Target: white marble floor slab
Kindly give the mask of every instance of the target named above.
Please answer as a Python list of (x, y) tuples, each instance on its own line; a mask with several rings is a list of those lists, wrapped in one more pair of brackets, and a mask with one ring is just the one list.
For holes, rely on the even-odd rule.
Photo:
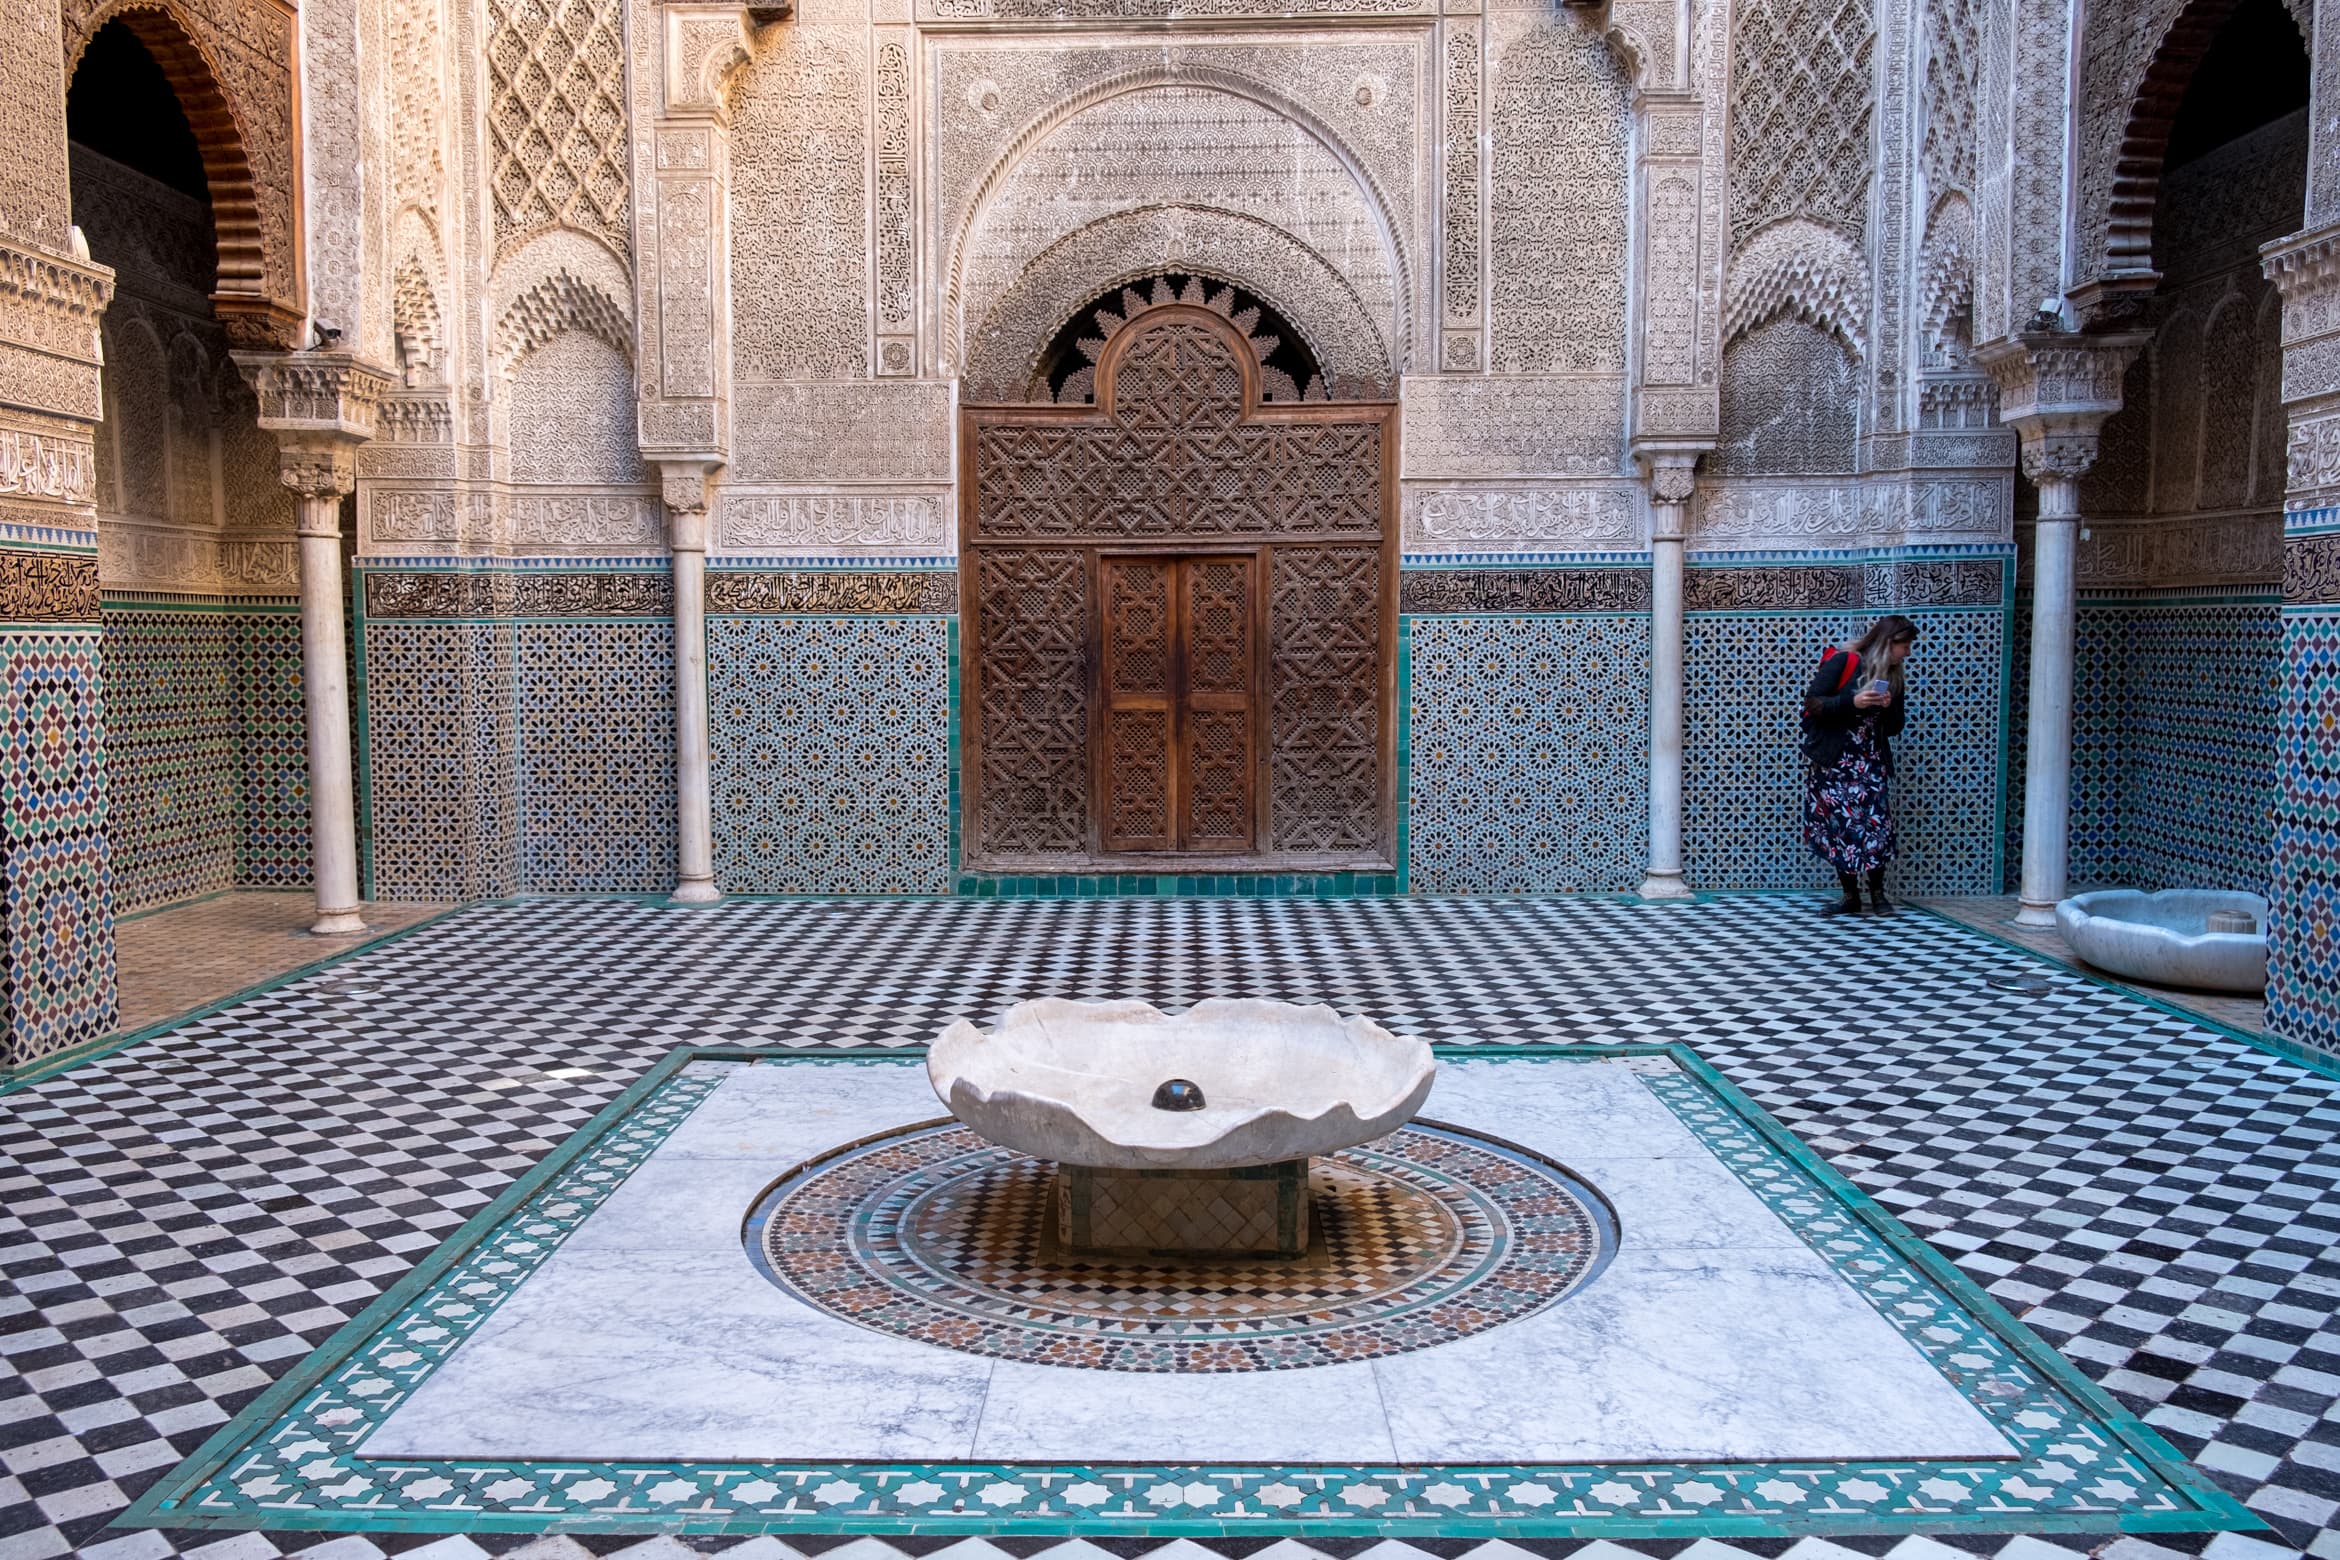
[(1298, 1371), (1178, 1376), (1089, 1371), (989, 1360), (863, 1329), (810, 1308), (762, 1278), (742, 1246), (742, 1224), (761, 1192), (805, 1158), (941, 1112), (918, 1065), (772, 1064), (738, 1069), (364, 1445), (366, 1456), (1204, 1462), (1494, 1462), (2009, 1456), (2012, 1450), (1982, 1416), (1722, 1165), (1629, 1068), (1611, 1063), (1449, 1060), (1424, 1115), (1516, 1143), (1568, 1165), (1611, 1200), (1622, 1231), (1617, 1258), (1579, 1294), (1535, 1316), (1452, 1343), (1378, 1361)]

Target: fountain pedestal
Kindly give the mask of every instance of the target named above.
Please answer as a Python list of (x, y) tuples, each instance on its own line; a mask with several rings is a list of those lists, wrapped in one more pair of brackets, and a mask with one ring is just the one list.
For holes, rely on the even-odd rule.
[(1296, 1258), (1306, 1254), (1310, 1239), (1309, 1159), (1294, 1159), (1264, 1165), (1218, 1170), (1100, 1168), (1076, 1165), (1060, 1165), (1056, 1180), (1059, 1242), (1065, 1249), (1106, 1253), (1205, 1256), (1263, 1255)]

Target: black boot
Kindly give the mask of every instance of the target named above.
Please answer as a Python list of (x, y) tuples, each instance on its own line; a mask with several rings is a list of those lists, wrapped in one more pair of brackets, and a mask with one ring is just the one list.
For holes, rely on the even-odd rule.
[(1839, 877), (1843, 897), (1840, 901), (1830, 902), (1822, 907), (1820, 914), (1824, 916), (1833, 916), (1860, 913), (1862, 906), (1858, 881), (1852, 874), (1840, 872)]
[(1870, 914), (1882, 915), (1893, 913), (1893, 905), (1886, 895), (1884, 886), (1885, 872), (1882, 867), (1869, 869), (1867, 876)]

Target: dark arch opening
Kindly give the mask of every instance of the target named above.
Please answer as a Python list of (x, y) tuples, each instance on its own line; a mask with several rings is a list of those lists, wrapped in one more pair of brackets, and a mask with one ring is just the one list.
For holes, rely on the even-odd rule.
[(119, 17), (94, 33), (75, 71), (67, 98), (68, 135), (73, 141), (208, 205), (211, 200), (201, 148), (164, 67)]
[(1143, 277), (1103, 292), (1071, 316), (1043, 351), (1031, 389), (1031, 399), (1083, 403), (1094, 400), (1093, 367), (1107, 337), (1125, 321), (1148, 307), (1177, 303), (1206, 306), (1228, 318), (1264, 352), (1260, 359), (1264, 399), (1275, 404), (1327, 398), (1317, 359), (1297, 329), (1271, 305), (1242, 288), (1191, 272), (1171, 271)]
[(2177, 169), (2250, 132), (2309, 105), (2309, 60), (2290, 15), (2279, 0), (2241, 0), (2211, 40), (2194, 69), (2173, 120), (2163, 162), (2165, 169)]

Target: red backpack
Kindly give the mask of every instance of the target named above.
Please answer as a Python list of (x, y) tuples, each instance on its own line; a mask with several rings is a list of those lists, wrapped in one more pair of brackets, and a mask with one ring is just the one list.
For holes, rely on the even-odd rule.
[[(1835, 693), (1841, 694), (1853, 681), (1859, 669), (1860, 657), (1849, 648), (1831, 646), (1824, 649), (1819, 669), (1824, 669), (1828, 657), (1841, 654), (1845, 658), (1844, 665)], [(1810, 725), (1810, 708), (1807, 703), (1802, 709), (1801, 723), (1807, 730)]]

